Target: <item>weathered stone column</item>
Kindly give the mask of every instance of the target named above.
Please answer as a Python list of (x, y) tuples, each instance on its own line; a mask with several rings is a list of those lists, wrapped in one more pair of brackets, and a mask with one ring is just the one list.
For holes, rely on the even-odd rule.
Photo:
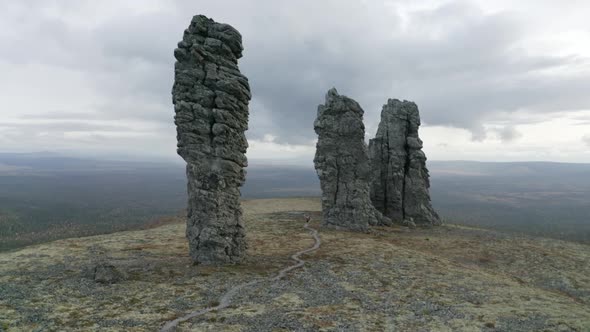
[(369, 196), (369, 184), (371, 172), (368, 155), (367, 147), (364, 140), (365, 132), (363, 121), (364, 112), (357, 102), (345, 96), (339, 95), (336, 89), (330, 89), (326, 96), (325, 104), (319, 105), (317, 118), (314, 124), (315, 131), (318, 135), (318, 139), (314, 163), (321, 184), (322, 196), (323, 225), (354, 230), (366, 230), (368, 226), (389, 223), (388, 219), (383, 217), (372, 205)]
[(429, 191), (430, 184), (428, 171), (425, 164), (427, 158), (422, 150), (422, 142), (418, 135), (418, 129), (420, 125), (420, 118), (417, 105), (413, 102), (390, 99), (382, 109), (381, 118), (376, 137), (370, 141), (369, 150), (373, 172), (371, 184), (371, 200), (377, 209), (395, 222), (426, 225), (437, 225), (441, 223), (440, 218), (431, 206)]
[(217, 23), (200, 14), (194, 17), (175, 51), (175, 80), (172, 92), (175, 112), (175, 123), (177, 127), (178, 153), (187, 163), (186, 171), (188, 180), (188, 213), (186, 235), (189, 242), (190, 256), (195, 263), (218, 264), (239, 262), (244, 256), (246, 248), (245, 234), (240, 203), (240, 186), (244, 183), (247, 160), (245, 155), (248, 144), (244, 133), (248, 125), (248, 104), (251, 97), (248, 81), (239, 71), (238, 60), (242, 55), (242, 39), (240, 33), (230, 25)]

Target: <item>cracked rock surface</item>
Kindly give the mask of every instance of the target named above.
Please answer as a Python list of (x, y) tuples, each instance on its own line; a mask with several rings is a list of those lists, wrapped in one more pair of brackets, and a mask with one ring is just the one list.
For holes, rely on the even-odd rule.
[(186, 235), (188, 239), (190, 255), (194, 263), (213, 264), (235, 263), (242, 260), (246, 247), (239, 188), (244, 183), (247, 160), (245, 155), (248, 145), (244, 133), (248, 125), (248, 104), (251, 97), (248, 81), (238, 68), (238, 60), (242, 55), (242, 38), (239, 32), (229, 25), (218, 23), (202, 15), (194, 16), (175, 52), (175, 79), (172, 91), (177, 131), (178, 153), (187, 163), (186, 171), (188, 180), (188, 213)]
[(428, 169), (426, 167), (426, 157), (422, 149), (423, 144), (418, 135), (420, 120), (418, 106), (413, 102), (390, 99), (383, 107), (379, 127), (375, 138), (370, 140), (369, 147), (369, 153), (373, 170), (370, 191), (371, 200), (376, 208), (387, 217), (391, 218), (395, 222), (422, 225), (437, 225), (441, 223), (440, 218), (431, 205), (429, 190), (430, 185)]
[(345, 96), (339, 95), (336, 89), (330, 89), (326, 96), (325, 104), (319, 105), (317, 117), (314, 124), (315, 131), (318, 135), (318, 139), (314, 161), (315, 167), (320, 180), (322, 195), (323, 225), (356, 230), (366, 230), (369, 225), (377, 225), (389, 223), (388, 219), (384, 217), (372, 206), (369, 195), (369, 184), (371, 173), (367, 149), (364, 139), (365, 129), (363, 122), (363, 110), (357, 102)]

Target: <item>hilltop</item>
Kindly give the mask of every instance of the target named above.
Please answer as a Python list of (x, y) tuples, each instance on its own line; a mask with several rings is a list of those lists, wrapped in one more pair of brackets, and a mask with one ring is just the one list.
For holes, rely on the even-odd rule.
[[(179, 331), (431, 331), (590, 331), (590, 246), (557, 240), (505, 234), (481, 229), (450, 225), (426, 229), (410, 229), (399, 227), (374, 227), (367, 234), (323, 229), (319, 226), (320, 203), (317, 198), (247, 200), (243, 205), (249, 247), (247, 260), (243, 264), (223, 267), (192, 266), (190, 262), (182, 218), (171, 218), (156, 228), (80, 238), (66, 239), (0, 254), (0, 331), (47, 330), (156, 331), (166, 322), (196, 310), (217, 305), (221, 296), (233, 286), (256, 280), (261, 282), (238, 291), (229, 308), (208, 313), (180, 325)], [(319, 231), (322, 243), (317, 251), (301, 256), (305, 267), (288, 272), (286, 278), (275, 282), (268, 280), (280, 269), (292, 264), (291, 254), (313, 246), (314, 239), (303, 226), (303, 212), (313, 214), (311, 226)], [(121, 280), (111, 284), (94, 282), (93, 273), (98, 261), (106, 261), (117, 269)]]

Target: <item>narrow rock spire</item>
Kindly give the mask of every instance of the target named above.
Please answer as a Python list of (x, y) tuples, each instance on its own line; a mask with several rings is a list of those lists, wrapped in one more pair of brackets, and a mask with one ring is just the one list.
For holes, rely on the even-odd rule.
[(315, 167), (321, 183), (322, 195), (323, 225), (362, 231), (367, 229), (369, 225), (375, 225), (389, 223), (388, 219), (383, 217), (372, 205), (369, 196), (369, 183), (371, 173), (367, 148), (364, 140), (365, 132), (363, 121), (364, 112), (357, 102), (345, 96), (339, 95), (335, 88), (331, 88), (326, 95), (325, 104), (319, 105), (314, 127), (315, 131), (318, 135), (318, 139), (314, 161)]
[(172, 93), (177, 131), (178, 153), (187, 163), (186, 171), (188, 180), (188, 210), (186, 236), (189, 242), (190, 256), (195, 263), (210, 264), (236, 263), (242, 260), (246, 249), (245, 234), (240, 203), (240, 188), (245, 180), (244, 169), (247, 165), (246, 150), (248, 145), (244, 133), (248, 126), (248, 104), (251, 97), (247, 78), (240, 73), (237, 60), (242, 56), (242, 39), (240, 33), (230, 25), (217, 23), (202, 15), (194, 16), (175, 52), (175, 79)]
[(418, 107), (414, 102), (389, 99), (382, 109), (381, 118), (376, 137), (370, 140), (369, 147), (369, 153), (373, 170), (370, 192), (371, 199), (375, 207), (387, 217), (391, 218), (394, 222), (427, 225), (437, 225), (441, 223), (439, 216), (432, 207), (430, 200), (429, 189), (430, 185), (428, 169), (426, 167), (426, 157), (422, 149), (422, 143), (418, 134), (420, 119)]

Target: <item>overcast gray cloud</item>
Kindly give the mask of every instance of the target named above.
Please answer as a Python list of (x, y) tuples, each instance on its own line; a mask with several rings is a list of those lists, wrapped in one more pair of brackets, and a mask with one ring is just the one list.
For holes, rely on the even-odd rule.
[(510, 142), (515, 140), (521, 137), (523, 135), (513, 126), (505, 126), (503, 127), (495, 130), (495, 132), (498, 136), (502, 142)]
[[(333, 86), (361, 103), (365, 110), (365, 121), (369, 130), (375, 130), (382, 104), (389, 98), (414, 100), (419, 104), (424, 124), (468, 129), (474, 140), (483, 142), (490, 132), (487, 125), (492, 121), (507, 122), (492, 131), (503, 141), (512, 141), (524, 135), (510, 123), (512, 115), (525, 111), (533, 116), (518, 117), (519, 123), (526, 124), (562, 112), (590, 109), (588, 90), (590, 79), (587, 54), (557, 50), (532, 50), (531, 43), (539, 39), (539, 27), (525, 15), (508, 7), (491, 10), (478, 1), (364, 1), (360, 0), (320, 1), (233, 0), (229, 1), (90, 1), (30, 1), (6, 2), (0, 5), (0, 42), (11, 47), (0, 47), (0, 63), (15, 69), (11, 79), (34, 66), (50, 67), (55, 76), (51, 78), (57, 87), (70, 75), (83, 83), (69, 85), (73, 97), (54, 101), (46, 110), (41, 103), (28, 106), (5, 99), (0, 115), (27, 120), (121, 121), (133, 132), (138, 127), (158, 128), (151, 136), (167, 135), (170, 142), (174, 140), (170, 91), (173, 78), (173, 49), (194, 14), (203, 14), (236, 27), (243, 35), (245, 50), (240, 66), (250, 80), (253, 94), (249, 139), (260, 139), (271, 134), (277, 144), (310, 144), (315, 137), (312, 129), (317, 105), (322, 102), (324, 93)], [(547, 4), (531, 1), (528, 14), (546, 15)], [(38, 123), (32, 122), (29, 130), (13, 126), (12, 133), (40, 131)], [(78, 128), (91, 134), (99, 130), (91, 125)], [(569, 11), (588, 9), (584, 1)], [(47, 130), (59, 131), (60, 124), (53, 123)], [(23, 80), (35, 79), (24, 75)]]

